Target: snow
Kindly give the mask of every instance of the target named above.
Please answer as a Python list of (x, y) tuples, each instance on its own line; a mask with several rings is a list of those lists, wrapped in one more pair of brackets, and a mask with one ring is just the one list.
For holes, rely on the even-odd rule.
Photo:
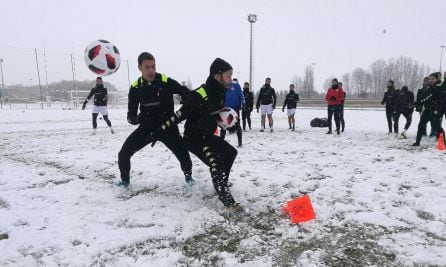
[[(381, 266), (446, 265), (446, 174), (445, 153), (437, 150), (434, 139), (424, 138), (419, 148), (412, 148), (419, 117), (416, 113), (407, 140), (388, 135), (384, 111), (368, 110), (346, 110), (346, 132), (339, 137), (325, 135), (326, 129), (312, 128), (308, 124), (312, 118), (327, 116), (323, 109), (298, 109), (296, 115), (297, 131), (289, 132), (285, 113), (275, 110), (275, 133), (259, 133), (259, 114), (252, 113), (254, 130), (244, 133), (244, 146), (239, 149), (230, 179), (235, 184), (231, 189), (234, 196), (252, 215), (241, 222), (222, 217), (223, 207), (216, 197), (207, 168), (193, 155), (193, 171), (197, 184), (191, 188), (186, 185), (177, 160), (161, 143), (145, 148), (132, 157), (132, 186), (128, 190), (113, 186), (120, 179), (116, 156), (122, 144), (134, 127), (127, 124), (124, 109), (112, 109), (109, 114), (117, 134), (111, 135), (103, 120), (98, 121), (99, 128), (96, 135), (91, 135), (90, 111), (28, 109), (24, 110), (0, 110), (0, 262), (0, 266), (81, 266), (102, 265), (125, 266), (169, 266), (182, 265), (259, 266), (282, 265), (314, 266), (337, 265), (370, 265)], [(316, 220), (297, 225), (281, 214), (281, 208), (287, 200), (309, 193), (316, 213)], [(236, 135), (227, 135), (227, 141), (236, 146)], [(400, 128), (405, 123), (401, 117)]]

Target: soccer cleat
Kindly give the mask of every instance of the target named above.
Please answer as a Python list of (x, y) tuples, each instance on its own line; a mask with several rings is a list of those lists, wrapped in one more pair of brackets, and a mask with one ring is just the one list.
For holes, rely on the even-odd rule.
[(185, 177), (185, 181), (187, 185), (191, 186), (195, 185), (195, 182), (193, 178), (191, 177), (193, 176), (187, 175)]
[(244, 211), (244, 210), (240, 203), (235, 203), (225, 207), (226, 211), (233, 213), (239, 213)]
[(116, 131), (112, 130), (114, 129), (110, 127), (110, 130), (113, 135), (115, 132)]
[(337, 135), (340, 135), (340, 130), (338, 128), (336, 131)]
[(96, 135), (96, 129), (93, 129), (93, 133), (92, 131), (91, 135)]
[(264, 129), (261, 129), (260, 132), (264, 132)]
[(420, 144), (421, 143), (416, 142), (411, 145), (415, 147), (420, 146)]
[(270, 131), (272, 133), (275, 131), (271, 128)]
[(123, 187), (125, 188), (129, 187), (130, 183), (129, 181), (122, 181), (122, 180), (118, 182), (115, 184), (119, 187)]
[(332, 134), (332, 131), (331, 130), (326, 133), (327, 134)]

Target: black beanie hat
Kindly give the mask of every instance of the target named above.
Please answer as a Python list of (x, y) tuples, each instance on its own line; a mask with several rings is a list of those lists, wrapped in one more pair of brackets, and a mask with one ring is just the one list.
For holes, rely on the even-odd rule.
[(220, 58), (216, 58), (213, 62), (210, 67), (210, 75), (212, 75), (222, 73), (227, 71), (233, 69), (231, 65), (227, 62), (224, 60)]

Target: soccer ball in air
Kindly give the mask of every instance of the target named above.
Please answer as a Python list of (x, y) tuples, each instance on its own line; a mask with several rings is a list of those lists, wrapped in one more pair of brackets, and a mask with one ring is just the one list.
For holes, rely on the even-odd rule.
[(218, 113), (217, 120), (217, 124), (223, 129), (227, 129), (235, 126), (239, 119), (237, 112), (231, 108), (225, 107)]
[(108, 41), (104, 40), (96, 40), (87, 46), (84, 53), (84, 57), (87, 67), (94, 73), (99, 76), (106, 76), (110, 75), (114, 73), (119, 69), (120, 63), (120, 54), (118, 48)]

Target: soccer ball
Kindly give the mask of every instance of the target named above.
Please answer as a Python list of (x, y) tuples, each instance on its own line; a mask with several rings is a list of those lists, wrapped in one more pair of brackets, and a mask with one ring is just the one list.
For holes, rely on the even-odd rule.
[(217, 123), (221, 128), (226, 130), (227, 129), (232, 127), (235, 126), (239, 119), (237, 112), (231, 108), (227, 107), (224, 107), (218, 114), (217, 119)]
[(96, 40), (87, 46), (84, 53), (84, 57), (86, 64), (90, 70), (94, 73), (99, 76), (106, 76), (110, 75), (114, 73), (119, 69), (120, 63), (120, 54), (118, 48), (108, 41), (104, 40)]

